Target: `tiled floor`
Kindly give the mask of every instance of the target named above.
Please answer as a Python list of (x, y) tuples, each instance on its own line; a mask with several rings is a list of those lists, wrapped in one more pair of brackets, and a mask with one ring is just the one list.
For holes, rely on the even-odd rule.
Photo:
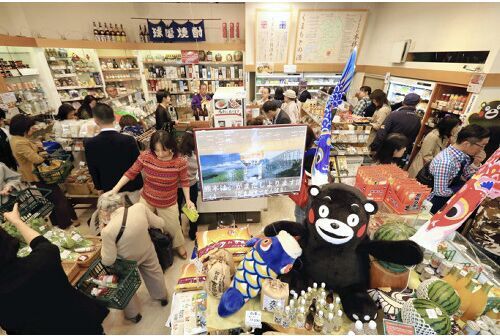
[[(122, 311), (112, 310), (104, 322), (104, 329), (107, 334), (168, 334), (169, 330), (165, 325), (170, 312), (170, 304), (165, 307), (161, 307), (159, 303), (151, 299), (144, 285), (141, 285), (137, 293), (142, 306), (141, 313), (143, 317), (142, 321), (137, 324), (124, 320)], [(287, 197), (275, 197), (269, 198), (268, 209), (269, 210), (262, 212), (261, 223), (251, 224), (250, 229), (251, 234), (256, 234), (262, 230), (264, 226), (277, 220), (281, 220), (285, 219), (294, 220), (294, 203)], [(165, 280), (170, 296), (179, 276), (182, 265), (189, 262), (176, 257), (173, 266), (168, 269), (165, 274)], [(79, 214), (81, 222), (85, 224), (90, 215), (90, 211), (84, 211)], [(189, 256), (192, 251), (195, 243), (186, 237), (186, 247)], [(88, 229), (88, 225), (82, 224), (80, 229), (84, 233)], [(199, 230), (207, 230), (207, 225), (200, 225)]]

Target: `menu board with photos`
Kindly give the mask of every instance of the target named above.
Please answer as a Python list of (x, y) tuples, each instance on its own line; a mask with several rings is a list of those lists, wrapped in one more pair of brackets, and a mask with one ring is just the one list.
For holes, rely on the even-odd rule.
[(294, 60), (294, 64), (309, 63), (345, 63), (349, 56), (355, 40), (359, 44), (367, 16), (367, 10), (299, 10), (299, 14), (297, 27)]
[(287, 63), (287, 56), (290, 27), (290, 11), (268, 11), (258, 9), (256, 13), (255, 52), (255, 62), (260, 63), (265, 62), (283, 64)]

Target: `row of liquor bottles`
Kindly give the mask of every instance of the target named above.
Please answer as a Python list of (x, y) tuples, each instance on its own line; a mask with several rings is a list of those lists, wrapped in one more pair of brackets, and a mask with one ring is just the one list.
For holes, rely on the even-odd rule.
[(117, 23), (113, 25), (111, 22), (108, 27), (107, 23), (104, 23), (104, 27), (99, 21), (98, 26), (93, 21), (93, 31), (94, 37), (96, 41), (107, 42), (127, 42), (127, 36), (121, 23), (119, 28)]

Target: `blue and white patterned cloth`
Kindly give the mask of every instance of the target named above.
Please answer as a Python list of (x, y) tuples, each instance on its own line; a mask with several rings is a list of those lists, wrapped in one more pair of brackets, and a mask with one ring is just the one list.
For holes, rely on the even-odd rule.
[(441, 151), (432, 161), (429, 167), (429, 171), (434, 177), (434, 187), (432, 192), (427, 199), (431, 200), (434, 195), (438, 196), (447, 197), (451, 196), (455, 193), (449, 186), (452, 181), (460, 171), (462, 162), (465, 162), (465, 164), (462, 175), (465, 180), (469, 179), (477, 170), (478, 168), (471, 165), (471, 158), (466, 154), (453, 146), (449, 146)]

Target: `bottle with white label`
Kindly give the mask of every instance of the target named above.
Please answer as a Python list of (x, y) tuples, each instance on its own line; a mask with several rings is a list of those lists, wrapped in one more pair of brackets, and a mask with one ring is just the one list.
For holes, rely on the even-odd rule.
[(354, 325), (353, 332), (354, 330), (355, 335), (364, 335), (364, 330), (362, 321), (359, 320), (355, 322)]
[(321, 333), (324, 327), (324, 323), (323, 311), (319, 310), (321, 311), (318, 311), (314, 319), (313, 330), (318, 333)]
[(312, 292), (313, 298), (319, 299), (318, 285), (315, 281), (313, 284)]
[(334, 316), (333, 325), (333, 330), (334, 332), (338, 332), (341, 330), (342, 324), (342, 318), (343, 312), (340, 310), (338, 310), (336, 315)]
[(323, 329), (323, 334), (329, 335), (333, 333), (334, 321), (334, 315), (333, 313), (329, 313)]
[(282, 318), (283, 314), (283, 310), (282, 303), (280, 302), (278, 302), (276, 307), (274, 311), (274, 323), (280, 325), (281, 325)]
[(369, 335), (378, 335), (377, 330), (377, 324), (376, 322), (372, 320), (366, 325), (365, 326), (364, 330), (364, 334)]
[(294, 299), (291, 299), (289, 303), (290, 313), (290, 319), (293, 321), (297, 312), (297, 307)]
[(291, 324), (290, 310), (290, 306), (286, 306), (286, 307), (282, 316), (281, 321), (281, 326), (284, 328), (290, 328)]
[(298, 313), (296, 314), (295, 323), (295, 328), (300, 329), (305, 328), (306, 315), (305, 314), (305, 307), (303, 306), (302, 305), (299, 309)]

